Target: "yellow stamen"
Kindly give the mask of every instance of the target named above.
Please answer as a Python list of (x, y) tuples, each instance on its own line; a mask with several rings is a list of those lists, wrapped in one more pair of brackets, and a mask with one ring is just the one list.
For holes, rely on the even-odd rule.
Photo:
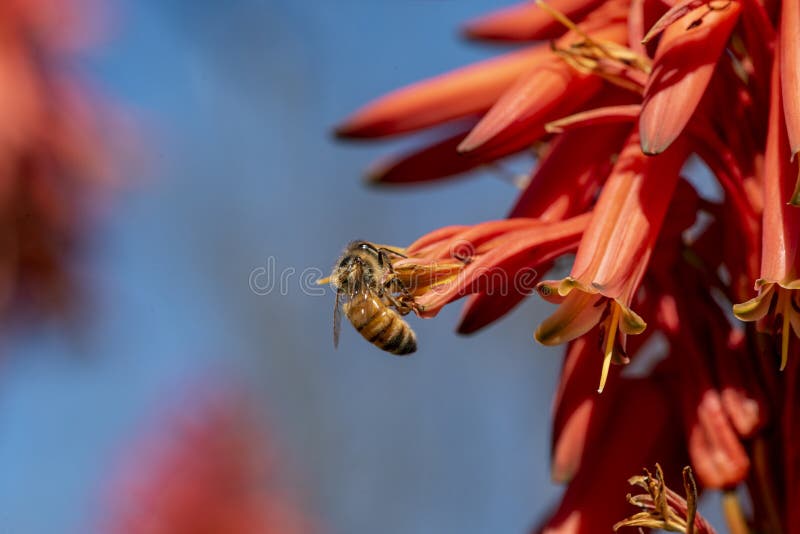
[(614, 344), (618, 327), (621, 309), (617, 302), (611, 301), (610, 305), (612, 309), (611, 317), (608, 323), (608, 327), (606, 330), (606, 337), (604, 357), (598, 393), (602, 393), (606, 382), (614, 349)]
[(588, 42), (592, 42), (592, 39), (567, 16), (557, 9), (551, 6), (543, 0), (536, 0), (535, 3), (557, 21), (568, 29), (574, 31)]
[(791, 304), (789, 291), (781, 289), (779, 292), (779, 300), (778, 307), (782, 316), (781, 349), (781, 361), (780, 370), (783, 371), (786, 367), (788, 356), (789, 337), (790, 329), (790, 322)]

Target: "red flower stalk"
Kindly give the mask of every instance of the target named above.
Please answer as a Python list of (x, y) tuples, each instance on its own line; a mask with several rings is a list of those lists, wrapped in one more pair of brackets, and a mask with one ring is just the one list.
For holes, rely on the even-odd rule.
[[(504, 315), (531, 292), (534, 277), (541, 296), (560, 307), (536, 329), (535, 338), (546, 345), (568, 343), (554, 410), (552, 478), (569, 486), (555, 514), (544, 523), (546, 532), (599, 532), (630, 514), (610, 495), (624, 492), (624, 476), (658, 460), (674, 474), (687, 458), (702, 488), (722, 490), (730, 531), (791, 532), (798, 487), (796, 361), (797, 344), (790, 333), (800, 336), (800, 215), (797, 155), (800, 144), (800, 58), (796, 38), (800, 31), (800, 3), (786, 0), (558, 0), (515, 5), (468, 24), (465, 32), (475, 39), (531, 43), (530, 57), (512, 76), (496, 74), (496, 63), (475, 64), (460, 81), (436, 79), (404, 90), (355, 114), (358, 131), (375, 137), (460, 119), (448, 137), (377, 168), (371, 175), (375, 184), (404, 184), (438, 179), (493, 165), (514, 153), (535, 148), (538, 160), (507, 220), (444, 228), (419, 238), (392, 264), (422, 317), (433, 317), (446, 304), (469, 294), (458, 331), (470, 334)], [(637, 525), (700, 532), (711, 528), (689, 520), (687, 503), (665, 489), (660, 474), (646, 483), (650, 496), (631, 502), (643, 508)], [(559, 281), (538, 281), (561, 257), (575, 252), (569, 276)], [(744, 484), (752, 495), (753, 513), (745, 518), (734, 492)], [(637, 362), (636, 379), (610, 369), (610, 362)], [(700, 163), (705, 164), (709, 177), (687, 182)], [(433, 95), (446, 86), (446, 102), (437, 110)], [(600, 368), (599, 397), (592, 362), (596, 357)], [(548, 45), (532, 44), (543, 38), (555, 39)], [(733, 321), (731, 306), (736, 316), (755, 325)], [(522, 274), (526, 283), (512, 285)]]

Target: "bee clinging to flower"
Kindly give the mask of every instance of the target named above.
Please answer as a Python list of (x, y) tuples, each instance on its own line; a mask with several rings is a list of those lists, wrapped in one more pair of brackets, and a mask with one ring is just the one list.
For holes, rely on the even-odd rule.
[(338, 261), (330, 278), (323, 281), (330, 281), (336, 292), (334, 311), (334, 345), (338, 345), (341, 320), (340, 305), (344, 314), (363, 337), (384, 351), (397, 355), (407, 355), (416, 351), (417, 342), (415, 333), (402, 317), (415, 309), (414, 299), (393, 269), (392, 258), (405, 258), (404, 254), (398, 249), (377, 245), (364, 241), (355, 241), (349, 244)]

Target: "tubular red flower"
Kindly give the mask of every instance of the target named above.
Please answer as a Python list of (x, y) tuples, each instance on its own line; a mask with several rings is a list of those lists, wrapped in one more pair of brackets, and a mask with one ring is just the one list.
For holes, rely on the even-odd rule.
[(569, 482), (579, 470), (589, 447), (601, 438), (602, 429), (608, 424), (609, 411), (619, 393), (619, 387), (610, 385), (605, 395), (598, 396), (594, 390), (595, 378), (583, 369), (596, 358), (597, 347), (601, 340), (598, 332), (592, 332), (571, 342), (566, 353), (554, 402), (552, 444), (551, 477), (555, 482), (564, 483)]
[(519, 79), (511, 89), (505, 93), (459, 145), (458, 150), (462, 152), (472, 151), (490, 142), (495, 145), (502, 144), (526, 131), (535, 131), (542, 137), (545, 133), (545, 124), (567, 112), (575, 110), (597, 92), (601, 86), (601, 81), (595, 76), (578, 72), (553, 53), (539, 68)]
[[(682, 419), (687, 437), (688, 451), (697, 475), (703, 485), (714, 488), (725, 488), (732, 487), (741, 482), (748, 473), (750, 463), (744, 448), (740, 441), (732, 421), (727, 414), (719, 392), (712, 383), (708, 368), (703, 365), (705, 359), (703, 349), (697, 347), (697, 341), (686, 331), (685, 324), (695, 318), (685, 316), (690, 311), (683, 307), (678, 313), (684, 319), (669, 333), (673, 352), (670, 357), (677, 369), (674, 378), (673, 393), (680, 398)], [(664, 296), (661, 302), (662, 306), (676, 307), (674, 296)]]
[(543, 220), (560, 220), (585, 211), (589, 208), (602, 182), (608, 174), (612, 166), (611, 155), (629, 134), (631, 127), (624, 124), (583, 129), (561, 135), (552, 143), (549, 152), (540, 162), (529, 183), (510, 212), (509, 217), (537, 217)]
[(538, 131), (527, 131), (501, 145), (485, 150), (477, 150), (466, 153), (458, 153), (457, 148), (463, 141), (468, 132), (465, 131), (457, 135), (449, 137), (406, 154), (389, 158), (374, 165), (367, 173), (367, 178), (370, 183), (377, 185), (401, 185), (432, 181), (455, 176), (475, 169), (484, 165), (488, 165), (501, 158), (529, 148), (544, 132)]
[[(497, 102), (473, 129), (459, 147), (459, 151), (468, 152), (488, 143), (501, 143), (525, 130), (544, 131), (545, 124), (575, 110), (601, 89), (601, 79), (588, 72), (580, 72), (554, 51), (550, 56), (518, 80)], [(586, 26), (594, 30), (586, 32), (594, 41), (618, 43), (625, 42), (625, 25), (610, 21), (604, 16), (586, 21)], [(583, 43), (584, 36), (573, 31), (563, 37), (555, 44), (556, 50), (568, 50), (577, 43)]]
[[(603, 435), (616, 437), (613, 441), (602, 439), (583, 449), (583, 458), (562, 499), (558, 508), (542, 527), (533, 531), (548, 534), (589, 534), (610, 529), (613, 524), (629, 515), (630, 507), (622, 496), (629, 492), (626, 479), (621, 473), (630, 473), (639, 471), (643, 465), (653, 464), (658, 457), (668, 468), (668, 473), (683, 462), (675, 459), (680, 455), (674, 441), (670, 440), (674, 428), (672, 424), (673, 415), (667, 398), (656, 384), (642, 380), (631, 380), (620, 386), (617, 396), (603, 396), (598, 402), (607, 402), (610, 406), (606, 410), (615, 415), (607, 420)], [(620, 446), (627, 443), (636, 446)]]
[(797, 43), (797, 37), (800, 33), (800, 3), (786, 0), (782, 2), (779, 42), (780, 70), (784, 115), (792, 157), (800, 151), (800, 48)]
[[(507, 296), (511, 294), (526, 294), (534, 288), (535, 268), (574, 248), (588, 221), (589, 215), (580, 215), (563, 221), (545, 222), (534, 219), (513, 219), (483, 223), (455, 233), (435, 245), (427, 240), (424, 248), (414, 243), (404, 251), (410, 257), (395, 263), (394, 267), (416, 298), (416, 303), (420, 306), (419, 314), (424, 317), (433, 317), (448, 303), (472, 293), (485, 292)], [(426, 270), (426, 260), (433, 263), (435, 271), (441, 265), (452, 265), (459, 261), (466, 262), (458, 274), (433, 287), (429, 285), (419, 287), (413, 282), (406, 280), (403, 271), (409, 271), (409, 278)]]
[(46, 315), (60, 319), (75, 312), (81, 302), (82, 293), (75, 277), (73, 256), (80, 250), (97, 202), (109, 188), (114, 158), (114, 141), (119, 139), (122, 128), (112, 120), (110, 107), (83, 82), (77, 67), (80, 55), (98, 31), (92, 27), (93, 15), (82, 10), (80, 2), (61, 2), (57, 9), (47, 3), (27, 0), (8, 0), (0, 4), (0, 84), (4, 88), (0, 93), (0, 250), (0, 312), (9, 325), (9, 315), (22, 311), (26, 317)]
[[(800, 79), (796, 36), (800, 31), (798, 2), (746, 0), (556, 0), (538, 7), (517, 5), (467, 26), (476, 38), (524, 40), (555, 27), (529, 18), (547, 13), (567, 29), (540, 58), (470, 119), (477, 121), (472, 129), (380, 168), (379, 181), (399, 183), (435, 179), (485, 165), (536, 143), (537, 166), (506, 221), (445, 228), (425, 236), (408, 248), (409, 258), (396, 262), (405, 273), (434, 272), (412, 288), (422, 316), (434, 316), (443, 305), (469, 293), (458, 330), (469, 334), (505, 314), (526, 296), (530, 290), (496, 292), (492, 277), (497, 271), (508, 277), (535, 267), (534, 279), (555, 265), (558, 256), (578, 250), (568, 278), (538, 284), (539, 293), (560, 307), (536, 329), (535, 338), (546, 344), (570, 342), (555, 401), (552, 478), (570, 484), (556, 513), (544, 527), (547, 532), (599, 532), (631, 514), (611, 511), (623, 502), (608, 500), (627, 491), (609, 481), (631, 460), (626, 476), (651, 462), (673, 463), (665, 472), (677, 474), (687, 455), (704, 487), (725, 489), (724, 507), (740, 532), (746, 523), (736, 505), (734, 488), (746, 483), (752, 497), (752, 529), (773, 532), (791, 529), (790, 512), (800, 488), (793, 405), (799, 358), (787, 358), (799, 346), (789, 333), (800, 331), (800, 209), (788, 204), (800, 203), (796, 139), (800, 134)], [(689, 505), (667, 491), (633, 499), (642, 511), (619, 525), (676, 526), (653, 495), (664, 495), (683, 520)], [(599, 391), (604, 389), (612, 362), (637, 364), (616, 374), (603, 397), (594, 394), (595, 373), (584, 372), (599, 347), (603, 354)], [(734, 307), (736, 315), (756, 325), (731, 324), (729, 307), (750, 297), (755, 278), (759, 296)], [(779, 351), (792, 376), (781, 376), (772, 360)], [(710, 172), (693, 186), (679, 176), (683, 165), (690, 178)], [(776, 338), (756, 335), (756, 329), (780, 333)]]
[(764, 204), (761, 275), (756, 284), (758, 296), (746, 302), (734, 306), (734, 314), (743, 321), (762, 321), (762, 329), (769, 329), (770, 325), (763, 324), (763, 319), (771, 312), (782, 317), (779, 328), (781, 335), (781, 370), (786, 366), (789, 349), (789, 333), (793, 330), (796, 337), (800, 337), (800, 209), (790, 204), (798, 169), (797, 159), (793, 161), (788, 137), (782, 118), (782, 102), (778, 71), (779, 59), (776, 58), (773, 74), (773, 89), (769, 120), (769, 129), (765, 157)]
[(110, 513), (102, 519), (101, 532), (116, 534), (166, 533), (175, 534), (195, 534), (205, 532), (233, 534), (308, 534), (315, 531), (310, 520), (301, 513), (279, 482), (274, 451), (267, 448), (265, 436), (247, 413), (241, 399), (236, 399), (229, 393), (212, 398), (205, 391), (200, 399), (194, 398), (189, 413), (180, 413), (172, 418), (161, 432), (146, 434), (127, 459), (119, 476), (111, 482), (109, 495)]
[(482, 113), (489, 109), (500, 96), (518, 77), (550, 56), (550, 51), (545, 45), (539, 45), (473, 64), (430, 79), (419, 82), (395, 91), (368, 104), (346, 119), (335, 131), (339, 137), (382, 137), (421, 129), (455, 119)]
[(646, 43), (665, 30), (671, 25), (688, 14), (693, 10), (705, 4), (705, 0), (681, 0), (676, 3), (665, 13), (657, 21), (642, 38), (642, 42)]
[[(475, 39), (498, 41), (526, 41), (545, 40), (555, 38), (561, 35), (566, 31), (565, 27), (553, 18), (551, 14), (537, 5), (535, 1), (528, 1), (507, 7), (488, 14), (467, 23), (463, 30), (465, 35), (470, 38)], [(601, 4), (603, 0), (552, 0), (547, 3), (552, 8), (564, 14), (573, 20), (579, 20), (587, 13)]]
[(641, 147), (646, 154), (658, 154), (666, 150), (681, 133), (693, 114), (711, 78), (716, 64), (741, 11), (740, 5), (736, 0), (714, 1), (709, 4), (698, 7), (689, 12), (666, 28), (657, 49), (652, 73), (645, 89), (643, 106), (640, 119)]
[(687, 145), (682, 141), (662, 156), (652, 158), (644, 156), (638, 148), (639, 138), (634, 134), (629, 139), (599, 197), (588, 228), (582, 238), (570, 276), (560, 282), (543, 282), (540, 286), (540, 293), (561, 302), (558, 310), (537, 328), (535, 336), (538, 341), (547, 345), (563, 343), (584, 334), (605, 318), (605, 355), (599, 390), (603, 388), (612, 356), (616, 353), (621, 359), (624, 348), (614, 344), (617, 328), (624, 334), (639, 334), (646, 326), (643, 320), (630, 309), (631, 301), (643, 275), (666, 213), (681, 167), (687, 156)]

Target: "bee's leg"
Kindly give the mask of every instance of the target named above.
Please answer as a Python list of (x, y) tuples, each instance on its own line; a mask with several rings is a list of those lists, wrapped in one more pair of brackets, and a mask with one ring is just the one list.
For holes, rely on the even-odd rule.
[(384, 283), (384, 288), (387, 292), (392, 293), (401, 293), (404, 297), (409, 299), (413, 299), (413, 298), (405, 286), (399, 278), (392, 272), (386, 279)]
[(385, 297), (389, 305), (393, 307), (402, 315), (407, 315), (410, 311), (414, 308), (402, 298), (398, 299), (397, 297), (390, 293), (386, 293)]
[[(387, 299), (400, 313), (404, 315), (408, 313), (412, 310), (417, 310), (417, 308), (414, 297), (413, 297), (399, 278), (393, 276), (387, 280), (384, 286), (385, 291), (385, 295)], [(400, 294), (400, 297), (395, 296), (396, 292)]]

